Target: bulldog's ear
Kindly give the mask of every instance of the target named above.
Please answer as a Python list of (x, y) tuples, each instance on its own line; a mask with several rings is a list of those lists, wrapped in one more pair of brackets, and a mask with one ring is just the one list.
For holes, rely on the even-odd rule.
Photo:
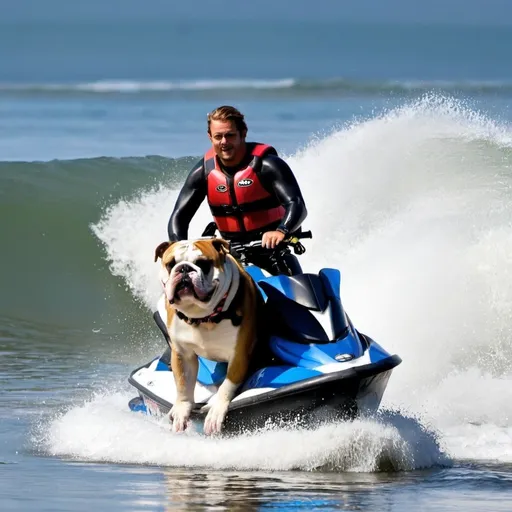
[(212, 240), (212, 244), (215, 249), (220, 253), (222, 254), (222, 253), (226, 254), (230, 252), (230, 243), (227, 241), (221, 238), (216, 238)]
[(162, 257), (165, 252), (173, 243), (174, 242), (165, 241), (158, 245), (155, 250), (154, 260), (155, 262), (159, 259), (157, 258), (162, 258)]

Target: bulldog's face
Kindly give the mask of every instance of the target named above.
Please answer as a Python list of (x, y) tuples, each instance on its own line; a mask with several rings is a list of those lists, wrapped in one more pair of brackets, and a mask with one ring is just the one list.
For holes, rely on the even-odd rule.
[(172, 242), (164, 242), (155, 249), (155, 261), (162, 258), (162, 264), (160, 276), (167, 299), (172, 306), (185, 312), (210, 309), (216, 291), (223, 279), (224, 275), (225, 256), (229, 250), (229, 243), (222, 239)]

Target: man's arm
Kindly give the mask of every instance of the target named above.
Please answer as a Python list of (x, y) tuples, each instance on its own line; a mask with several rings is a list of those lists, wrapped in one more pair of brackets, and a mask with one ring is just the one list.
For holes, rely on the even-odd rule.
[(286, 162), (277, 156), (269, 155), (263, 158), (261, 173), (262, 184), (269, 190), (273, 190), (286, 211), (283, 220), (277, 229), (281, 230), (287, 234), (296, 231), (301, 225), (307, 215), (307, 209), (303, 197), (296, 179), (292, 171)]
[(201, 159), (189, 174), (178, 196), (175, 206), (168, 223), (168, 235), (170, 241), (177, 241), (187, 239), (189, 224), (202, 202), (206, 196), (206, 182), (204, 178), (204, 159)]

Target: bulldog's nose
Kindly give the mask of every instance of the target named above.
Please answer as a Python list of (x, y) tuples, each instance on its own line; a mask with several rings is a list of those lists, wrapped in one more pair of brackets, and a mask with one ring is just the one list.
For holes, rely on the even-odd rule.
[(182, 274), (187, 274), (194, 270), (192, 267), (187, 264), (185, 264), (180, 267), (179, 272)]

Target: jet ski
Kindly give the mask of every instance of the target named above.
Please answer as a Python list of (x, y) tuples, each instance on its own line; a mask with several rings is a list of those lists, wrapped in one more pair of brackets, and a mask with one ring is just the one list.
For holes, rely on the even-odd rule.
[[(304, 273), (293, 275), (272, 275), (261, 268), (249, 263), (251, 251), (261, 249), (261, 241), (232, 246), (232, 250), (238, 257), (257, 285), (263, 301), (267, 320), (266, 339), (257, 346), (254, 357), (257, 362), (231, 402), (222, 432), (236, 434), (276, 426), (313, 426), (326, 421), (350, 420), (360, 415), (368, 415), (377, 411), (393, 369), (401, 363), (401, 357), (388, 352), (374, 340), (354, 327), (342, 304), (340, 291), (342, 278), (338, 269), (324, 268), (317, 273)], [(168, 414), (176, 398), (176, 388), (170, 365), (170, 348), (132, 372), (128, 382), (137, 389), (138, 395), (129, 402), (130, 410), (158, 417)], [(226, 374), (227, 363), (212, 361), (199, 356), (199, 367), (195, 392), (195, 406), (190, 420), (201, 430), (207, 410)], [(272, 255), (277, 263), (291, 246), (297, 254), (305, 252), (298, 236), (279, 244)], [(154, 318), (169, 343), (165, 320), (165, 297), (161, 297)], [(300, 238), (311, 237), (311, 232), (300, 233)]]

